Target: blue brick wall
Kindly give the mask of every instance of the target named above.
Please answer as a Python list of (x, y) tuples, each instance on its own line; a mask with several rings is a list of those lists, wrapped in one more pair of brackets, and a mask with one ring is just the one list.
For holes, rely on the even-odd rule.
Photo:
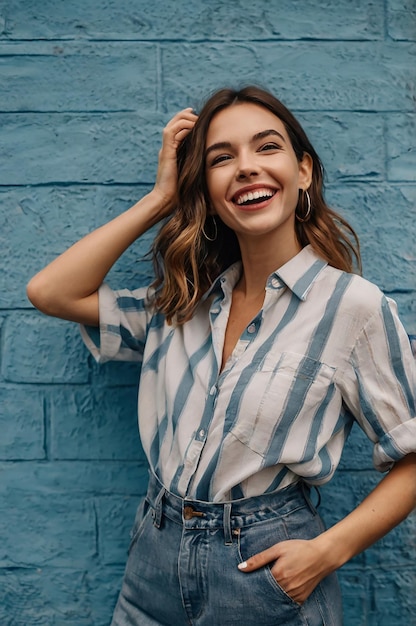
[[(1, 0), (0, 5), (0, 234), (1, 245), (0, 300), (0, 625), (5, 626), (107, 626), (119, 587), (134, 511), (146, 487), (146, 466), (137, 433), (135, 409), (137, 366), (108, 364), (99, 369), (88, 356), (73, 324), (45, 318), (30, 307), (25, 295), (25, 284), (34, 273), (83, 234), (121, 212), (148, 191), (155, 175), (161, 128), (179, 107), (195, 106), (210, 89), (238, 81), (262, 83), (273, 91), (299, 116), (327, 167), (327, 195), (330, 202), (344, 213), (361, 235), (365, 275), (397, 300), (408, 333), (416, 333), (415, 209), (416, 187), (415, 114), (416, 7), (413, 0), (179, 0), (109, 0), (102, 4), (93, 0)], [(416, 624), (415, 515), (383, 540), (340, 570), (345, 602), (345, 626), (410, 626)], [(355, 430), (334, 481), (323, 489), (322, 511), (329, 524), (353, 508), (380, 477), (372, 470), (370, 444)], [(150, 266), (142, 258), (152, 234), (131, 248), (110, 273), (113, 286), (135, 286), (149, 282)]]

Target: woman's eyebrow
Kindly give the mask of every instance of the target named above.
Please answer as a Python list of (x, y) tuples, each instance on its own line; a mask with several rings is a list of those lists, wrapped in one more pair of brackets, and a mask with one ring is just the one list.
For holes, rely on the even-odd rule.
[(286, 143), (286, 141), (283, 135), (277, 131), (273, 129), (268, 129), (258, 133), (253, 136), (253, 141), (258, 141), (256, 140), (262, 139), (270, 135), (277, 136), (285, 143)]
[(207, 157), (210, 152), (221, 149), (230, 149), (231, 147), (231, 143), (229, 142), (220, 142), (213, 144), (206, 149), (205, 153), (205, 157)]
[[(268, 130), (261, 131), (253, 136), (252, 142), (254, 142), (267, 137), (271, 135), (279, 137), (285, 144), (286, 141), (283, 135), (277, 131), (273, 129), (266, 129)], [(213, 144), (206, 149), (205, 154), (206, 158), (210, 152), (217, 150), (225, 149), (229, 149), (232, 147), (230, 142), (220, 142)]]

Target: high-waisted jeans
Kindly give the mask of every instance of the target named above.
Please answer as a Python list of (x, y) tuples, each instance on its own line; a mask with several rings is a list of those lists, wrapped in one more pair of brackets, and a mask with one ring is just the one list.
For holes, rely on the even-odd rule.
[(280, 541), (291, 539), (310, 539), (321, 533), (325, 528), (309, 497), (309, 488), (301, 481), (275, 493), (224, 503), (209, 503), (182, 499), (170, 493), (151, 474), (147, 496), (137, 510), (123, 584), (110, 626), (342, 626), (342, 613), (340, 592), (336, 575), (332, 574), (323, 580), (302, 605), (292, 600), (278, 584), (271, 572), (270, 565), (250, 573), (241, 572), (237, 567), (240, 562)]

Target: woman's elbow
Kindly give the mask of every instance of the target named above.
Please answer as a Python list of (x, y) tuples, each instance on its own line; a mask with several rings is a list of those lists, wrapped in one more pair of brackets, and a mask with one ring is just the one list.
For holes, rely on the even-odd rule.
[(56, 316), (58, 308), (56, 300), (51, 293), (46, 282), (41, 273), (34, 276), (28, 283), (26, 289), (27, 296), (29, 300), (33, 305), (36, 308), (47, 315)]
[(26, 290), (28, 299), (38, 310), (47, 315), (79, 323), (97, 326), (99, 325), (99, 316), (98, 293), (97, 291), (83, 297), (75, 298), (69, 290), (63, 285), (59, 289), (47, 277), (41, 272), (31, 279), (27, 285)]

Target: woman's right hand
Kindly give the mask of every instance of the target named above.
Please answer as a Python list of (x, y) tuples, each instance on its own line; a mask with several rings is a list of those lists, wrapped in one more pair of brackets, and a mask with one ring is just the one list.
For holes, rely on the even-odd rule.
[(34, 305), (46, 314), (91, 325), (98, 325), (99, 317), (97, 291), (111, 267), (125, 250), (141, 235), (173, 210), (177, 193), (177, 150), (181, 142), (193, 128), (197, 118), (190, 108), (177, 113), (166, 126), (163, 132), (163, 141), (159, 156), (159, 164), (156, 183), (153, 191), (145, 196), (129, 209), (83, 238), (53, 261), (30, 281), (27, 290), (29, 298)]
[(176, 198), (177, 190), (178, 173), (177, 168), (177, 151), (181, 143), (184, 139), (192, 130), (198, 117), (197, 115), (193, 113), (191, 108), (186, 108), (175, 115), (168, 123), (163, 131), (162, 146), (159, 153), (159, 160), (156, 180), (153, 192), (159, 196), (162, 204), (165, 208), (166, 216), (170, 213), (174, 207)]

